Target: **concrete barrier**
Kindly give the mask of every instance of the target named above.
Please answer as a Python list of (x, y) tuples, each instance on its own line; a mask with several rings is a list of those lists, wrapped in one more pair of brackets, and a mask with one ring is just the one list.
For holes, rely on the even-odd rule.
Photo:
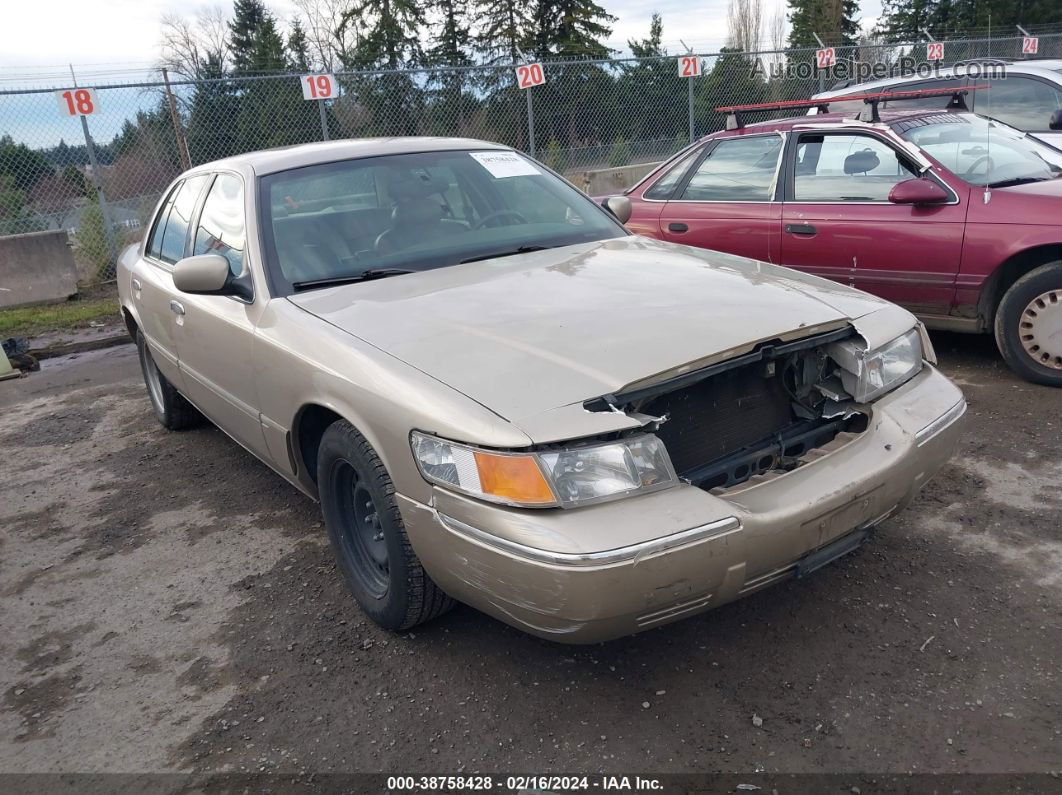
[(0, 308), (65, 300), (77, 292), (77, 273), (67, 233), (64, 229), (0, 237)]
[(588, 194), (592, 196), (602, 196), (622, 193), (659, 165), (661, 162), (650, 162), (619, 167), (571, 173), (566, 175), (569, 180), (581, 187)]

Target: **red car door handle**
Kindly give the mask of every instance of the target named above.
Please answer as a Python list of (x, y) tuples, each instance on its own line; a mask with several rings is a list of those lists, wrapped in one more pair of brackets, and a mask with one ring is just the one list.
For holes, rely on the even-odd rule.
[(786, 233), (797, 235), (808, 235), (808, 236), (816, 234), (816, 229), (813, 225), (807, 224), (788, 224), (783, 228)]
[(672, 232), (679, 233), (683, 233), (689, 230), (687, 224), (674, 222), (668, 224), (668, 230)]

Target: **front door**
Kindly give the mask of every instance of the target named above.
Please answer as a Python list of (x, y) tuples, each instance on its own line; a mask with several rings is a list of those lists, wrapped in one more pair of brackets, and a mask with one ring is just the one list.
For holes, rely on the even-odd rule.
[(954, 297), (965, 222), (965, 204), (960, 202), (960, 192), (938, 178), (954, 197), (947, 204), (924, 206), (892, 204), (888, 199), (892, 187), (901, 181), (918, 178), (920, 169), (886, 139), (872, 132), (799, 132), (787, 155), (785, 198), (782, 213), (782, 264), (850, 285), (895, 302), (923, 316), (948, 315)]
[[(177, 341), (185, 393), (211, 420), (242, 444), (262, 456), (269, 458), (260, 424), (252, 359), (254, 335), (261, 297), (258, 304), (231, 296), (178, 294), (180, 313)], [(192, 242), (192, 255), (212, 253), (226, 257), (234, 277), (243, 274), (248, 267), (246, 252), (245, 194), (241, 176), (220, 172), (215, 178), (204, 201)]]
[(780, 204), (774, 200), (778, 169), (784, 141), (777, 132), (720, 139), (712, 145), (690, 174), (685, 177), (663, 209), (659, 221), (661, 238), (672, 242), (716, 250), (775, 263), (779, 262), (779, 244)]
[(156, 365), (164, 376), (180, 390), (183, 385), (179, 368), (177, 344), (178, 318), (171, 306), (175, 291), (171, 272), (173, 264), (184, 256), (188, 240), (189, 222), (201, 192), (207, 181), (207, 176), (194, 176), (177, 184), (160, 207), (151, 227), (143, 255), (131, 274), (130, 295), (138, 310), (141, 332), (144, 336)]

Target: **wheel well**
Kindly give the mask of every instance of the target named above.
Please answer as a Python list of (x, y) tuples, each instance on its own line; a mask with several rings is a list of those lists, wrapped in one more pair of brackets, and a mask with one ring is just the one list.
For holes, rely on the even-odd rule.
[(1051, 244), (1028, 249), (1014, 255), (1000, 265), (987, 280), (979, 301), (978, 314), (984, 320), (986, 327), (990, 328), (996, 311), (1003, 296), (1014, 283), (1027, 273), (1039, 266), (1057, 260), (1062, 260), (1062, 244)]
[(336, 421), (342, 419), (341, 415), (330, 409), (316, 404), (311, 404), (302, 408), (296, 418), (294, 425), (295, 431), (296, 449), (299, 464), (313, 482), (317, 483), (317, 458), (321, 440), (326, 429)]
[(138, 328), (137, 324), (131, 313), (123, 306), (121, 309), (121, 313), (128, 332), (131, 338), (135, 341)]

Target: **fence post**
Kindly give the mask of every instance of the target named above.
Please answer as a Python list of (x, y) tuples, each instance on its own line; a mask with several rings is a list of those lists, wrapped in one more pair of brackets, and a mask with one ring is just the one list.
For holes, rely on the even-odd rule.
[[(105, 239), (111, 260), (117, 260), (117, 252), (114, 237), (114, 230), (104, 191), (102, 176), (90, 132), (86, 116), (80, 113), (80, 119), (87, 153), (92, 172), (93, 182), (97, 192), (97, 196), (103, 221)], [(77, 87), (77, 82), (72, 63), (70, 69), (74, 86)]]
[(190, 155), (177, 110), (175, 98), (171, 87), (167, 69), (163, 68), (162, 70), (170, 115), (175, 137), (179, 157), (183, 170), (191, 169)]
[(328, 128), (326, 108), (323, 99), (318, 99), (317, 102), (319, 113), (322, 137), (322, 141), (330, 141), (330, 136)]
[(532, 95), (533, 87), (525, 89), (526, 94), (527, 114), (527, 120), (529, 147), (529, 154), (534, 158), (536, 154), (534, 120), (534, 116)]
[(694, 140), (695, 125), (694, 114), (694, 97), (693, 78), (687, 78), (688, 96), (688, 143), (692, 144)]

